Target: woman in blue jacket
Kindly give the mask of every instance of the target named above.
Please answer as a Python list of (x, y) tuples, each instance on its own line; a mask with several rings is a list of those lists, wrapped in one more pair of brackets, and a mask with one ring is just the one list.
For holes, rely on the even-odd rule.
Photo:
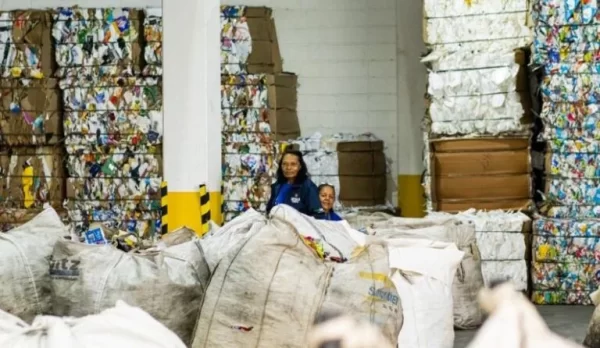
[(271, 187), (271, 195), (267, 205), (267, 215), (274, 206), (281, 204), (289, 205), (304, 214), (313, 216), (318, 213), (321, 208), (316, 185), (310, 180), (308, 171), (301, 152), (293, 150), (286, 150), (281, 159), (277, 171), (277, 180)]
[(333, 206), (335, 202), (335, 186), (328, 184), (323, 184), (318, 187), (319, 198), (321, 205), (321, 211), (314, 217), (321, 220), (338, 221), (344, 220), (333, 210)]

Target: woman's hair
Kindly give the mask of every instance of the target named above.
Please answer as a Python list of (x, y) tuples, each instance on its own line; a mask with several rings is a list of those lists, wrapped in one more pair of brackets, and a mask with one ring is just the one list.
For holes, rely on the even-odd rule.
[(333, 185), (325, 183), (318, 186), (318, 193), (320, 194), (322, 190), (323, 189), (328, 187), (331, 188), (335, 195), (336, 192), (335, 187)]
[(295, 183), (302, 183), (310, 176), (308, 172), (307, 167), (304, 160), (301, 152), (296, 150), (291, 149), (289, 150), (285, 150), (280, 159), (278, 165), (277, 174), (276, 172), (277, 178), (277, 182), (280, 183), (287, 181), (283, 173), (282, 166), (283, 160), (286, 155), (293, 155), (297, 157), (300, 165), (300, 168), (296, 177)]

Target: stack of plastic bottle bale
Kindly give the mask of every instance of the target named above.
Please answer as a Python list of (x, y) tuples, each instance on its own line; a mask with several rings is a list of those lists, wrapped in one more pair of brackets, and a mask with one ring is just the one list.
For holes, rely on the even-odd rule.
[[(160, 204), (162, 120), (162, 88), (160, 78), (140, 75), (142, 51), (140, 42), (141, 20), (139, 10), (106, 8), (98, 9), (60, 8), (55, 11), (53, 29), (60, 86), (63, 91), (65, 143), (67, 155), (66, 207), (75, 226), (83, 233), (91, 222), (98, 222), (109, 228), (126, 232), (128, 243), (133, 244), (154, 239), (160, 229)], [(85, 240), (89, 243), (105, 243), (106, 236), (92, 235), (96, 240)], [(87, 238), (90, 234), (81, 234)]]
[[(526, 0), (508, 1), (498, 0), (479, 2), (448, 0), (424, 0), (424, 40), (429, 52), (422, 60), (429, 69), (427, 90), (428, 102), (424, 126), (424, 135), (426, 147), (424, 162), (426, 170), (424, 177), (427, 210), (454, 213), (467, 211), (482, 223), (478, 224), (478, 243), (481, 250), (500, 251), (504, 245), (512, 245), (516, 248), (510, 252), (486, 252), (483, 264), (485, 279), (508, 278), (517, 280), (521, 290), (527, 290), (528, 278), (527, 255), (517, 250), (529, 250), (527, 241), (530, 236), (529, 230), (522, 228), (520, 218), (507, 213), (512, 210), (531, 209), (532, 203), (530, 152), (531, 123), (532, 119), (526, 65), (528, 52), (521, 50), (531, 42), (529, 29), (527, 25), (528, 5)], [(490, 220), (519, 222), (508, 230), (486, 229), (493, 224)], [(474, 213), (474, 210), (495, 210), (493, 214)]]
[(534, 290), (533, 301), (539, 304), (590, 304), (589, 294), (597, 289), (600, 281), (600, 172), (600, 134), (599, 130), (600, 84), (600, 16), (597, 1), (537, 0), (532, 4), (532, 18), (534, 22), (534, 38), (532, 62), (544, 71), (541, 82), (542, 106), (540, 117), (543, 124), (542, 138), (546, 143), (544, 196), (545, 200), (541, 205), (540, 214), (534, 222), (533, 256), (534, 260), (532, 274)]
[(53, 66), (53, 49), (51, 41), (52, 19), (51, 13), (47, 11), (14, 11), (0, 13), (0, 49), (3, 53), (0, 71), (2, 78), (0, 82), (1, 99), (0, 138), (0, 229), (5, 230), (28, 221), (47, 203), (59, 209), (64, 198), (64, 181), (62, 137), (62, 125), (60, 93), (57, 80), (52, 78)]
[(270, 186), (275, 176), (278, 157), (284, 140), (298, 137), (300, 133), (296, 111), (297, 101), (296, 91), (297, 83), (297, 75), (282, 72), (282, 64), (271, 10), (263, 7), (223, 6), (221, 10), (221, 67), (222, 81), (221, 86), (223, 127), (222, 134), (223, 164), (222, 168), (223, 186), (223, 208), (224, 220), (228, 221), (251, 207), (261, 212), (265, 212), (267, 200), (270, 196)]

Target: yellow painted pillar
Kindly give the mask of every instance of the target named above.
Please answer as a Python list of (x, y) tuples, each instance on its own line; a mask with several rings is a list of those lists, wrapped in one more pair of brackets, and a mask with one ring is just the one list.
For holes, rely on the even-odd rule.
[[(220, 87), (220, 4), (219, 0), (190, 1), (186, 0), (170, 0), (162, 2), (163, 10), (163, 83), (164, 109), (164, 179), (168, 184), (168, 230), (172, 231), (184, 226), (191, 228), (201, 235), (202, 229), (201, 198), (199, 189), (200, 185), (205, 185), (211, 196), (220, 201), (221, 181), (221, 136)], [(211, 215), (216, 222), (220, 223), (221, 210), (220, 205), (211, 205)]]

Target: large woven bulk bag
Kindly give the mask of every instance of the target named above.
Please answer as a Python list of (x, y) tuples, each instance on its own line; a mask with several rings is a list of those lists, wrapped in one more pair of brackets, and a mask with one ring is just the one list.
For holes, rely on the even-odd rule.
[(51, 304), (50, 278), (48, 274), (48, 262), (56, 241), (69, 234), (55, 210), (49, 207), (28, 222), (5, 233), (0, 233), (0, 284), (0, 309), (16, 316), (30, 323), (38, 314), (50, 314)]
[(326, 294), (322, 309), (326, 311), (340, 312), (350, 315), (354, 318), (375, 324), (390, 341), (396, 344), (398, 335), (403, 325), (403, 311), (401, 299), (394, 284), (390, 278), (391, 273), (388, 249), (381, 245), (370, 245), (360, 249), (345, 263), (339, 263), (333, 264), (333, 273)]
[(351, 227), (357, 230), (365, 230), (370, 227), (371, 227), (373, 223), (386, 221), (395, 216), (382, 212), (369, 212), (359, 211), (348, 213), (343, 215), (344, 220), (345, 220), (349, 223)]
[(194, 336), (192, 348), (217, 347), (240, 348), (250, 347), (261, 348), (281, 347), (302, 348), (306, 347), (307, 335), (314, 319), (320, 309), (331, 274), (332, 268), (323, 263), (286, 222), (273, 219), (258, 232), (234, 247), (216, 267), (206, 294)]
[(448, 217), (429, 217), (421, 219), (413, 218), (399, 218), (395, 217), (383, 222), (374, 223), (368, 233), (380, 236), (400, 237), (413, 236), (454, 243), (464, 255), (454, 279), (453, 286), (454, 314), (454, 326), (461, 329), (472, 329), (480, 326), (483, 321), (483, 313), (477, 302), (477, 295), (480, 289), (484, 287), (484, 282), (481, 267), (481, 260), (479, 250), (476, 243), (476, 235), (474, 225)]
[(185, 348), (186, 346), (177, 336), (142, 310), (118, 301), (115, 308), (107, 309), (96, 315), (92, 315), (81, 318), (42, 316), (35, 317), (32, 326), (7, 313), (0, 311), (0, 347), (25, 348), (77, 348), (81, 347), (90, 348), (130, 348), (134, 347), (153, 348)]
[(210, 272), (198, 239), (169, 247), (163, 250), (143, 253), (125, 253), (109, 245), (89, 245), (65, 241), (57, 242), (52, 256), (50, 275), (52, 280), (53, 310), (54, 315), (78, 317), (99, 313), (114, 306), (117, 300), (122, 300), (147, 312), (179, 336), (185, 343), (189, 344), (210, 277)]
[[(309, 233), (316, 233), (326, 237), (338, 235), (326, 230), (326, 226), (319, 223), (312, 225), (284, 208), (279, 214), (274, 210), (271, 220), (259, 231), (231, 249), (227, 255), (217, 266), (211, 280), (197, 326), (192, 348), (213, 347), (306, 347), (309, 331), (317, 314), (324, 308), (338, 309), (352, 316), (359, 317), (380, 325), (388, 335), (397, 336), (402, 322), (400, 299), (394, 287), (389, 288), (387, 256), (385, 249), (376, 247), (365, 249), (357, 249), (357, 255), (347, 263), (337, 263), (328, 261), (320, 248), (315, 246), (312, 238), (306, 239), (301, 233), (302, 228), (311, 227)], [(333, 245), (327, 245), (324, 250), (337, 250)]]

